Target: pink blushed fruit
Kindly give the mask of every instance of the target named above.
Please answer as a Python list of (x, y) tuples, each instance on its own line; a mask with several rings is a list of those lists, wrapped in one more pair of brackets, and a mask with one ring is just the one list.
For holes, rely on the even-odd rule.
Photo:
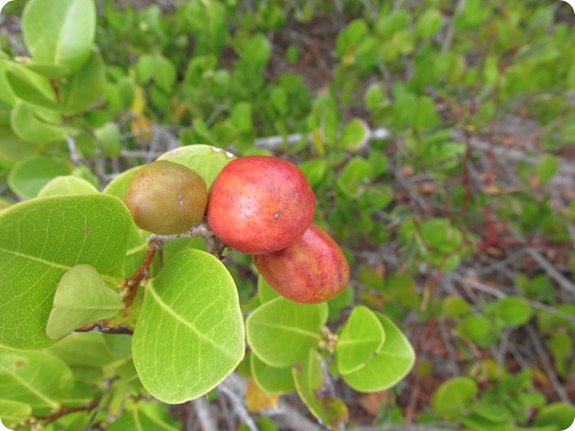
[(313, 220), (315, 211), (315, 197), (312, 189), (302, 172), (295, 164), (277, 157), (265, 156), (246, 156), (235, 159), (225, 166), (215, 179), (209, 191), (207, 213), (207, 221), (214, 233), (228, 246), (246, 254), (260, 254), (273, 252), (288, 247), (300, 239)]
[(273, 289), (286, 298), (296, 302), (308, 304), (319, 303), (326, 301), (340, 294), (348, 284), (350, 273), (349, 265), (344, 254), (333, 238), (317, 225), (311, 225), (300, 240), (286, 249), (271, 253), (253, 256), (253, 261), (261, 275)]

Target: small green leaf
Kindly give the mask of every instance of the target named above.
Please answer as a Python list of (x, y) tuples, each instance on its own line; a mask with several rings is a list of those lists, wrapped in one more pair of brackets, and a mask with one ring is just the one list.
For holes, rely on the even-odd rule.
[(92, 104), (98, 101), (99, 97), (103, 94), (106, 82), (105, 71), (106, 73), (104, 62), (99, 54), (93, 53), (79, 70), (70, 77), (61, 88), (61, 95), (67, 114), (78, 114), (85, 110)]
[(364, 366), (348, 374), (342, 374), (343, 380), (351, 387), (362, 392), (374, 392), (383, 390), (392, 387), (407, 375), (413, 366), (415, 359), (415, 354), (408, 340), (405, 336), (393, 322), (385, 316), (379, 313), (374, 313), (379, 320), (383, 328), (385, 335), (385, 341), (379, 352), (367, 360)]
[(91, 183), (84, 179), (68, 175), (60, 176), (54, 178), (44, 185), (37, 195), (38, 198), (43, 197), (84, 194), (97, 193), (99, 192)]
[(140, 84), (145, 84), (154, 76), (156, 63), (156, 57), (150, 54), (145, 54), (138, 58), (135, 67), (137, 82)]
[(9, 126), (4, 126), (0, 124), (0, 158), (12, 162), (18, 162), (28, 158), (38, 152), (39, 148), (37, 145), (22, 140), (17, 136), (15, 135)]
[(559, 161), (556, 156), (550, 154), (546, 154), (541, 157), (538, 163), (536, 169), (538, 179), (542, 183), (547, 183), (557, 172), (559, 168)]
[(156, 57), (155, 61), (154, 78), (157, 85), (163, 90), (169, 94), (173, 89), (176, 78), (176, 70), (174, 66), (170, 60), (160, 55)]
[(68, 366), (60, 360), (46, 353), (29, 351), (17, 351), (0, 347), (0, 399), (20, 402), (30, 405), (35, 415), (47, 414), (60, 407), (62, 398), (70, 392), (74, 383), (74, 377)]
[(215, 178), (223, 168), (226, 165), (236, 157), (233, 154), (220, 148), (208, 145), (196, 145), (179, 147), (161, 155), (157, 160), (166, 160), (181, 164), (191, 169), (201, 176), (205, 180), (208, 190)]
[(348, 417), (348, 412), (346, 404), (329, 390), (330, 385), (326, 382), (329, 378), (326, 371), (327, 368), (321, 356), (316, 350), (312, 348), (307, 353), (293, 368), (293, 375), (297, 391), (301, 399), (307, 406), (312, 414), (318, 418), (321, 422), (333, 430), (344, 430)]
[[(89, 262), (105, 280), (118, 286), (123, 283), (124, 265), (128, 239), (133, 222), (125, 205), (115, 197), (101, 194), (81, 195), (36, 199), (14, 205), (0, 212), (0, 343), (6, 346), (23, 349), (38, 349), (54, 344), (45, 333), (57, 284), (67, 270), (81, 263)], [(25, 319), (22, 318), (22, 310), (27, 310)]]
[(424, 40), (427, 40), (434, 36), (440, 29), (443, 21), (443, 17), (440, 11), (434, 8), (429, 8), (422, 15), (417, 23), (416, 28), (416, 32), (419, 37)]
[(529, 321), (533, 314), (533, 309), (524, 298), (509, 296), (497, 300), (496, 305), (497, 314), (505, 324), (516, 326), (523, 325)]
[(21, 139), (27, 142), (38, 144), (42, 144), (57, 141), (65, 140), (67, 135), (73, 130), (61, 126), (57, 124), (47, 122), (38, 114), (42, 113), (28, 103), (18, 102), (11, 111), (10, 120), (10, 124), (15, 134)]
[(18, 422), (23, 419), (30, 417), (32, 413), (32, 409), (30, 405), (23, 402), (0, 399), (0, 417), (4, 424), (10, 426), (12, 422)]
[(453, 318), (458, 317), (469, 312), (469, 305), (463, 298), (456, 296), (447, 296), (442, 303), (442, 309), (441, 314), (446, 318)]
[(8, 183), (13, 191), (22, 197), (31, 198), (36, 196), (42, 188), (51, 180), (59, 176), (63, 176), (70, 173), (70, 169), (67, 165), (52, 158), (41, 156), (36, 156), (18, 163), (11, 171), (8, 179)]
[(470, 409), (478, 392), (478, 387), (475, 381), (466, 377), (458, 377), (445, 381), (433, 395), (431, 405), (436, 414), (450, 420), (457, 419)]
[(117, 124), (113, 122), (108, 122), (102, 126), (94, 131), (95, 138), (101, 143), (105, 157), (119, 157), (121, 149), (120, 134), (120, 130)]
[(280, 296), (279, 293), (272, 288), (263, 277), (259, 276), (258, 279), (257, 289), (258, 298), (262, 304), (270, 301)]
[[(152, 395), (166, 403), (179, 403), (199, 397), (214, 388), (232, 372), (244, 356), (244, 327), (235, 283), (224, 265), (214, 256), (199, 250), (185, 250), (173, 256), (147, 287), (143, 303), (133, 337), (133, 351), (134, 363), (143, 384)], [(158, 364), (162, 364), (161, 372), (158, 372)]]
[(344, 193), (348, 198), (353, 199), (359, 198), (362, 194), (366, 186), (373, 176), (373, 171), (370, 163), (366, 159), (359, 157), (354, 157), (349, 161), (344, 169), (337, 179), (336, 184), (342, 193)]
[(296, 390), (291, 367), (285, 367), (281, 368), (277, 367), (273, 367), (267, 364), (260, 359), (253, 352), (250, 357), (250, 367), (252, 375), (259, 386), (265, 391), (269, 393), (288, 393)]
[(26, 3), (22, 18), (22, 30), (26, 45), (33, 58), (39, 63), (44, 63), (68, 67), (71, 73), (78, 70), (84, 63), (90, 55), (95, 36), (96, 20), (96, 8), (93, 0), (53, 0), (49, 2), (42, 0), (31, 0)]
[(299, 166), (306, 178), (309, 183), (312, 187), (316, 187), (320, 185), (326, 175), (328, 169), (328, 165), (325, 159), (312, 159), (303, 162)]
[(385, 333), (383, 327), (378, 318), (371, 310), (364, 306), (356, 306), (352, 311), (339, 337), (336, 347), (337, 370), (342, 374), (348, 374), (361, 368), (371, 357), (379, 352), (385, 341)]
[(456, 331), (463, 337), (473, 342), (481, 342), (490, 333), (491, 327), (489, 320), (483, 316), (477, 315), (469, 315), (464, 317), (461, 321), (459, 321), (456, 327)]
[(31, 72), (23, 73), (22, 68), (14, 67), (6, 71), (6, 78), (14, 94), (17, 98), (34, 106), (56, 111), (61, 112), (65, 111), (64, 106), (57, 102), (53, 91), (46, 92), (44, 85), (38, 85), (39, 80), (46, 79)]
[(62, 277), (57, 286), (52, 308), (47, 324), (46, 333), (48, 337), (54, 340), (62, 339), (79, 327), (91, 322), (112, 317), (120, 310), (124, 308), (124, 303), (118, 292), (114, 291), (103, 281), (98, 272), (92, 265), (80, 264), (69, 269)]
[(567, 430), (572, 424), (575, 417), (575, 406), (560, 402), (555, 403), (549, 404), (540, 409), (535, 418), (534, 425), (540, 426), (553, 425), (557, 426), (562, 430)]
[(365, 121), (357, 118), (355, 118), (346, 124), (342, 132), (341, 140), (341, 144), (344, 149), (352, 152), (356, 152), (365, 146), (368, 142), (370, 131), (369, 127)]
[(272, 366), (281, 367), (291, 366), (307, 354), (309, 348), (318, 346), (321, 336), (321, 329), (327, 320), (328, 308), (325, 303), (311, 305), (295, 303), (282, 297), (278, 297), (262, 305), (251, 314), (246, 321), (247, 336), (249, 345), (262, 361)]
[(242, 133), (246, 133), (251, 131), (253, 127), (252, 120), (252, 107), (250, 103), (246, 102), (240, 102), (233, 107), (230, 120), (235, 127)]

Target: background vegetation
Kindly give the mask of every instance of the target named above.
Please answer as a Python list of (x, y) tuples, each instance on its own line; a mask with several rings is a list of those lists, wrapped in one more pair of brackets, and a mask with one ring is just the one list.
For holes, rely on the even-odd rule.
[[(271, 154), (292, 160), (303, 169), (318, 198), (317, 222), (326, 227), (346, 252), (352, 268), (351, 288), (330, 306), (330, 325), (348, 318), (351, 307), (363, 305), (392, 319), (408, 337), (418, 357), (410, 374), (392, 389), (360, 394), (334, 377), (333, 388), (349, 409), (349, 429), (385, 429), (559, 430), (567, 428), (575, 416), (575, 368), (573, 343), (575, 327), (574, 239), (575, 191), (575, 37), (573, 11), (565, 2), (513, 0), (405, 1), (364, 0), (262, 1), (211, 0), (165, 1), (97, 1), (96, 52), (87, 71), (62, 84), (58, 68), (26, 66), (32, 49), (22, 36), (22, 11), (27, 1), (17, 0), (5, 6), (0, 18), (0, 159), (0, 206), (38, 197), (49, 180), (66, 174), (84, 179), (100, 191), (122, 173), (183, 145), (210, 144), (240, 154)], [(107, 430), (150, 429), (322, 429), (293, 393), (271, 400), (246, 384), (251, 367), (243, 365), (208, 397), (175, 406), (146, 402), (149, 397), (131, 370), (129, 344), (98, 336), (80, 340), (100, 356), (82, 358), (70, 337), (52, 348), (52, 354), (68, 363), (86, 385), (101, 385), (103, 402), (35, 416), (53, 429), (84, 429), (87, 423), (109, 423)], [(246, 257), (232, 252), (224, 262), (234, 277), (244, 314), (256, 308), (257, 279)], [(55, 106), (47, 91), (32, 91), (22, 67), (46, 75), (57, 84), (56, 103), (65, 106), (65, 122), (59, 124), (49, 112)], [(15, 114), (15, 98), (45, 111), (19, 108)], [(11, 406), (0, 397), (0, 412)]]

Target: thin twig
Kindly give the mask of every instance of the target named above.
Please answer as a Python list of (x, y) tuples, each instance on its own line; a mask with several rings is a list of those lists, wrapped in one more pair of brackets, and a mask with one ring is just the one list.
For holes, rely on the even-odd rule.
[(549, 361), (548, 356), (540, 340), (538, 332), (529, 325), (526, 328), (529, 334), (530, 340), (531, 340), (548, 378), (556, 393), (562, 401), (568, 404), (572, 404), (564, 388), (558, 380), (556, 373)]
[(202, 428), (202, 431), (218, 431), (217, 423), (214, 418), (215, 416), (212, 408), (208, 400), (204, 397), (200, 397), (190, 402), (197, 416)]
[(232, 401), (234, 409), (236, 413), (240, 418), (245, 425), (252, 431), (258, 431), (258, 427), (244, 405), (244, 400), (237, 394), (224, 382), (218, 386), (219, 391), (228, 397)]

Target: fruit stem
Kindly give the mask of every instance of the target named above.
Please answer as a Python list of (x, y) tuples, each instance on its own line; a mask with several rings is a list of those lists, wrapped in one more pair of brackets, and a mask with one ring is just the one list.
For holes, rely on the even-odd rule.
[(151, 238), (145, 255), (141, 263), (135, 273), (129, 278), (125, 280), (124, 285), (123, 292), (125, 307), (128, 308), (131, 306), (134, 300), (141, 282), (149, 277), (149, 268), (157, 250), (163, 245), (163, 241), (158, 238)]

